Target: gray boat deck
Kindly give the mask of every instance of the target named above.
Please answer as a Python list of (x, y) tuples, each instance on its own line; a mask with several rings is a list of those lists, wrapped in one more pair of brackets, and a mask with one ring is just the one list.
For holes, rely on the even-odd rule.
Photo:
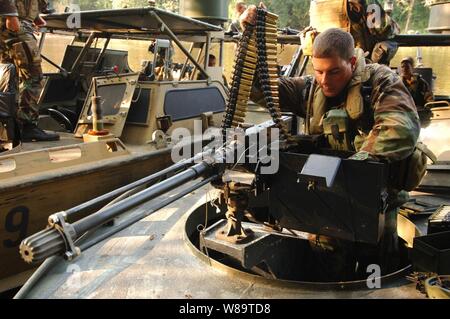
[[(379, 289), (347, 291), (323, 291), (294, 287), (284, 286), (273, 281), (262, 281), (250, 276), (240, 276), (232, 275), (224, 268), (214, 268), (194, 255), (184, 238), (184, 227), (187, 216), (197, 207), (205, 202), (207, 190), (212, 190), (210, 186), (206, 186), (163, 209), (151, 215), (84, 252), (80, 258), (70, 263), (61, 260), (53, 269), (38, 282), (26, 297), (31, 298), (173, 298), (181, 299), (200, 298), (222, 298), (226, 299), (245, 298), (425, 298), (415, 289), (415, 285), (402, 279)], [(141, 206), (129, 214), (135, 214), (149, 209), (153, 205), (149, 203)]]

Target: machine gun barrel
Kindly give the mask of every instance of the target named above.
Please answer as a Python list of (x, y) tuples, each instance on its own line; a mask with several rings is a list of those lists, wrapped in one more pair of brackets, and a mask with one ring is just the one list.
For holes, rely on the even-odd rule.
[(74, 245), (74, 241), (81, 237), (85, 233), (102, 225), (129, 210), (145, 202), (153, 199), (159, 196), (207, 173), (211, 168), (210, 159), (206, 159), (167, 179), (127, 198), (71, 224), (66, 223), (62, 214), (55, 214), (49, 217), (49, 223), (50, 227), (35, 234), (23, 240), (20, 246), (20, 253), (23, 259), (28, 263), (38, 263), (53, 255), (59, 255), (65, 253), (65, 257), (69, 260), (80, 253), (79, 249)]
[(119, 188), (83, 203), (69, 209), (64, 212), (66, 220), (75, 215), (85, 212), (98, 206), (108, 202), (121, 195), (137, 187), (154, 182), (161, 178), (165, 177), (166, 175), (174, 173), (180, 170), (188, 167), (200, 159), (208, 153), (206, 152), (197, 154), (197, 155), (191, 158), (180, 161), (162, 170)]
[(182, 189), (177, 195), (168, 197), (168, 198), (153, 205), (141, 213), (134, 215), (130, 218), (116, 226), (111, 228), (104, 232), (94, 238), (82, 242), (79, 246), (82, 252), (93, 246), (99, 242), (103, 240), (132, 225), (142, 219), (148, 216), (187, 195), (192, 192), (209, 183), (220, 177), (216, 174), (204, 179), (201, 181), (191, 186)]
[[(205, 184), (204, 182), (220, 177), (227, 165), (227, 159), (234, 158), (232, 166), (236, 164), (236, 157), (240, 143), (232, 141), (229, 145), (220, 147), (217, 149), (211, 148), (187, 160), (179, 162), (158, 173), (99, 197), (65, 212), (60, 212), (50, 216), (47, 228), (23, 240), (19, 248), (20, 253), (25, 262), (34, 264), (42, 261), (49, 257), (62, 254), (66, 259), (71, 260), (81, 253), (80, 247), (76, 247), (75, 242), (87, 233), (108, 222), (135, 207), (177, 188), (186, 183), (201, 177), (206, 179), (193, 186), (182, 189), (174, 197), (181, 198), (188, 192), (198, 188)], [(72, 215), (80, 211), (95, 207), (99, 202), (104, 203), (107, 199), (111, 199), (134, 187), (148, 183), (169, 173), (174, 173), (182, 169), (182, 171), (129, 197), (111, 204), (92, 214), (73, 223), (66, 222), (68, 215)], [(268, 121), (245, 130), (245, 144), (250, 143), (246, 151), (253, 149), (261, 149), (255, 139), (260, 134), (267, 136), (267, 129), (276, 127), (276, 122)], [(161, 208), (169, 204), (171, 200), (158, 203), (154, 207)], [(290, 120), (289, 116), (284, 116), (279, 120), (284, 121)], [(261, 158), (267, 158), (268, 154), (263, 154)], [(80, 246), (86, 249), (86, 244)], [(265, 139), (257, 139), (261, 142)]]
[(76, 234), (81, 234), (91, 229), (95, 228), (116, 217), (130, 209), (135, 207), (149, 200), (151, 200), (181, 185), (199, 177), (207, 171), (209, 166), (206, 162), (201, 162), (167, 179), (160, 183), (154, 185), (124, 200), (117, 203), (106, 209), (88, 216), (77, 222), (73, 223), (73, 226)]

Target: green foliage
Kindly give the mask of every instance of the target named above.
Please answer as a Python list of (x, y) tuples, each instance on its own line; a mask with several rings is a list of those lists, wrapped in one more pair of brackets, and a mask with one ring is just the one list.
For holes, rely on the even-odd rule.
[[(430, 12), (429, 8), (425, 6), (425, 0), (415, 0), (411, 19), (410, 24), (408, 29), (411, 30), (419, 31), (419, 33), (425, 33), (428, 25), (428, 21)], [(401, 28), (402, 32), (404, 32), (410, 7), (411, 0), (396, 0), (393, 13), (394, 20), (397, 21)]]
[[(63, 11), (65, 7), (69, 6), (71, 2), (72, 3), (78, 4), (82, 10), (110, 9), (141, 7), (149, 6), (148, 0), (53, 0), (53, 7), (59, 11)], [(156, 0), (156, 7), (164, 9), (170, 11), (174, 12), (178, 12), (179, 8), (179, 0)]]
[(112, 0), (97, 0), (93, 1), (89, 0), (78, 0), (79, 5), (81, 9), (82, 10), (86, 10), (105, 9), (111, 9), (112, 7)]
[(165, 10), (175, 12), (179, 12), (179, 0), (157, 0), (156, 3), (156, 7), (161, 8)]
[(268, 3), (268, 7), (269, 11), (277, 13), (279, 16), (279, 26), (282, 27), (288, 26), (295, 29), (303, 29), (309, 25), (309, 8), (310, 2), (307, 0), (273, 0)]
[[(298, 29), (302, 29), (309, 25), (309, 0), (265, 0), (264, 3), (267, 7), (269, 11), (276, 13), (279, 17), (279, 27), (284, 27), (288, 26), (292, 28)], [(236, 19), (234, 11), (235, 3), (242, 0), (230, 0), (229, 7), (229, 19)], [(244, 2), (248, 5), (252, 4), (257, 5), (262, 1), (260, 0), (248, 0)]]
[[(284, 27), (288, 26), (297, 29), (302, 29), (309, 25), (309, 10), (310, 0), (267, 0), (263, 1), (270, 11), (279, 15), (279, 27)], [(105, 8), (143, 7), (148, 5), (148, 0), (53, 0), (53, 6), (59, 11), (63, 11), (64, 7), (69, 5), (71, 2), (76, 3), (78, 2), (82, 10), (102, 9)], [(429, 14), (429, 8), (424, 6), (425, 0), (415, 0), (409, 29), (423, 32), (427, 29)], [(400, 26), (403, 32), (405, 27), (410, 6), (411, 0), (395, 0), (393, 16)], [(179, 12), (179, 0), (156, 0), (156, 6), (163, 9), (174, 12)], [(235, 5), (238, 0), (229, 0), (229, 19), (236, 19), (234, 11)], [(245, 0), (246, 5), (254, 4), (258, 5), (261, 0)], [(378, 1), (383, 4), (383, 0)]]
[(428, 26), (428, 21), (430, 13), (430, 9), (429, 8), (424, 6), (425, 1), (416, 0), (413, 11), (412, 20), (411, 22), (410, 29), (417, 30), (422, 33)]

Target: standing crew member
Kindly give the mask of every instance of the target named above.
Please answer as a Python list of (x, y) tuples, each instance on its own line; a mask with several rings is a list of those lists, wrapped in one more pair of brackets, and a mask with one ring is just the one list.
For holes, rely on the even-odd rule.
[(21, 130), (21, 137), (22, 141), (53, 141), (59, 139), (59, 135), (52, 133), (47, 133), (37, 127), (39, 116), (39, 108), (37, 103), (42, 89), (41, 83), (43, 76), (41, 65), (41, 59), (36, 39), (33, 33), (36, 27), (44, 26), (45, 22), (39, 15), (40, 11), (48, 9), (48, 5), (47, 1), (41, 0), (6, 0), (1, 3), (13, 9), (10, 14), (2, 15), (0, 23), (0, 63), (14, 63), (19, 79), (19, 106), (17, 112), (17, 117)]
[(403, 82), (411, 94), (414, 100), (416, 106), (419, 111), (423, 110), (426, 103), (434, 101), (434, 96), (429, 84), (427, 82), (419, 73), (413, 73), (414, 61), (413, 57), (406, 57), (401, 60), (400, 76), (401, 75)]

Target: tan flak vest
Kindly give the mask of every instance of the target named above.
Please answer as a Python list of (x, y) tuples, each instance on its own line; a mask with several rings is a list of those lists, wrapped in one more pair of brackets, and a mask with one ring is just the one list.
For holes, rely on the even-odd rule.
[(331, 110), (328, 109), (327, 100), (320, 87), (315, 81), (311, 88), (307, 105), (307, 115), (306, 120), (308, 134), (324, 134), (333, 149), (341, 150), (356, 151), (360, 148), (365, 137), (365, 131), (358, 126), (367, 110), (368, 106), (364, 106), (364, 99), (362, 95), (362, 89), (363, 83), (368, 81), (370, 77), (370, 71), (366, 66), (363, 53), (361, 49), (355, 49), (355, 53), (357, 57), (357, 66), (347, 87), (347, 97), (342, 107)]
[(25, 20), (32, 22), (39, 16), (41, 3), (44, 1), (38, 0), (15, 0), (19, 18)]

